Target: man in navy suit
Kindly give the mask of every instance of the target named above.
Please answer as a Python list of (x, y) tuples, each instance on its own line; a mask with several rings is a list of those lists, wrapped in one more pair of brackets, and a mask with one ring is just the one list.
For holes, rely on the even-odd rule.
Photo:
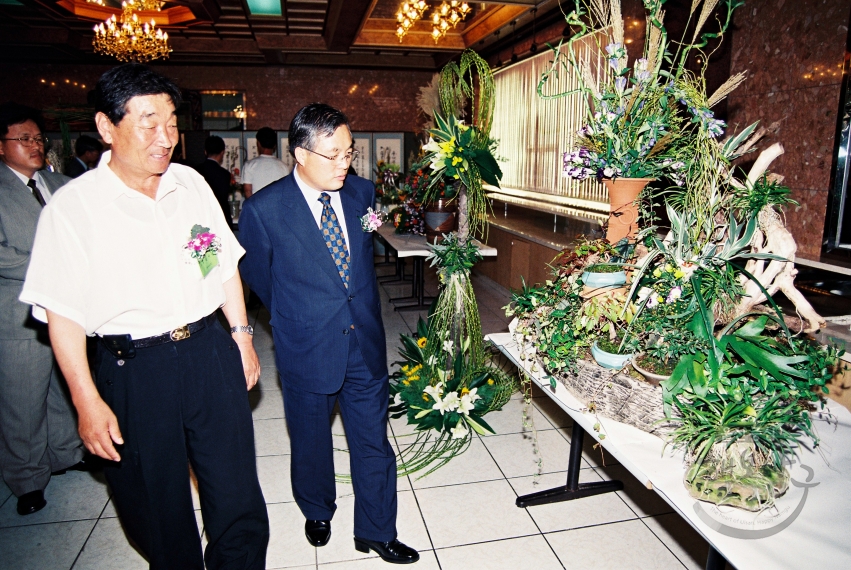
[(276, 362), (282, 384), (286, 418), (291, 440), (291, 474), (294, 497), (306, 519), (305, 534), (313, 546), (324, 546), (330, 538), (336, 496), (330, 418), (336, 402), (340, 406), (350, 451), (352, 480), (355, 494), (354, 539), (357, 551), (374, 551), (390, 563), (411, 563), (420, 559), (417, 552), (396, 539), (396, 456), (387, 438), (388, 378), (385, 337), (373, 259), (372, 235), (362, 230), (360, 219), (374, 203), (374, 186), (367, 180), (346, 174), (355, 153), (348, 121), (343, 113), (325, 104), (311, 104), (297, 112), (289, 128), (289, 148), (297, 163), (294, 172), (246, 200), (240, 219), (240, 241), (247, 252), (240, 265), (241, 275), (270, 311), (276, 352)]

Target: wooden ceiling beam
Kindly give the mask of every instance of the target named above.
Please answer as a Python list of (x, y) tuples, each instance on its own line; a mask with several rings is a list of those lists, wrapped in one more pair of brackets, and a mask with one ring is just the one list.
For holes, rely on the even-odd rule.
[(325, 24), (324, 38), (329, 50), (334, 51), (348, 51), (355, 41), (373, 6), (373, 0), (331, 0), (329, 6)]
[(311, 51), (328, 51), (328, 47), (322, 37), (317, 35), (299, 35), (267, 34), (257, 33), (255, 35), (257, 47), (261, 50), (273, 49), (282, 50)]
[(497, 30), (515, 20), (530, 10), (527, 6), (501, 6), (489, 11), (480, 18), (478, 18), (462, 31), (466, 45), (470, 46)]
[(260, 53), (257, 42), (252, 39), (211, 39), (189, 38), (170, 37), (169, 42), (170, 46), (174, 52), (187, 53), (204, 53), (222, 55), (231, 53), (236, 54), (242, 54), (247, 53), (256, 54)]

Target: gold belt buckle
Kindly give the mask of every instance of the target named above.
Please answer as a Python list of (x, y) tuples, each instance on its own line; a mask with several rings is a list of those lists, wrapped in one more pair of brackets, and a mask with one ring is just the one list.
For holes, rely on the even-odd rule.
[(171, 340), (175, 342), (189, 338), (190, 334), (189, 330), (188, 325), (184, 325), (175, 329), (170, 332), (170, 336)]

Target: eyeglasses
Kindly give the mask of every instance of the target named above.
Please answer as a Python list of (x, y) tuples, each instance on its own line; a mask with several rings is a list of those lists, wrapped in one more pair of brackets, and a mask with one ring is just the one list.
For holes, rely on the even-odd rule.
[(328, 160), (332, 162), (337, 163), (343, 162), (349, 165), (353, 160), (357, 158), (360, 154), (358, 150), (351, 150), (344, 154), (340, 154), (334, 157), (330, 157), (325, 155), (306, 148), (302, 147), (310, 153), (315, 154)]
[(30, 147), (34, 144), (45, 146), (49, 140), (45, 137), (40, 135), (34, 136), (26, 135), (21, 137), (15, 138), (5, 138), (0, 140), (9, 141), (18, 141), (22, 146), (26, 147)]

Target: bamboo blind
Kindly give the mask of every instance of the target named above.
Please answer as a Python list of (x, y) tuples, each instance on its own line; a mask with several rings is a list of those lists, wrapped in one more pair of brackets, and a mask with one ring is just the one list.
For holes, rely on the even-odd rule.
[[(551, 204), (599, 212), (609, 211), (608, 196), (605, 187), (592, 178), (579, 182), (562, 175), (562, 154), (572, 149), (577, 132), (585, 120), (585, 105), (579, 93), (551, 100), (540, 98), (536, 91), (542, 73), (549, 69), (554, 55), (551, 49), (543, 53), (495, 72), (495, 109), (491, 136), (499, 141), (498, 156), (507, 160), (500, 163), (504, 175), (499, 189), (488, 187), (494, 197), (502, 199), (497, 193), (509, 196), (523, 197), (527, 201), (538, 193), (548, 196), (537, 196), (541, 200), (540, 209), (552, 211)], [(579, 84), (578, 73), (561, 67), (557, 76), (552, 74), (545, 88), (545, 93), (558, 93), (577, 88)], [(592, 70), (600, 70), (605, 63), (596, 47), (596, 38), (589, 36), (585, 41), (573, 43), (576, 56), (588, 61)]]

